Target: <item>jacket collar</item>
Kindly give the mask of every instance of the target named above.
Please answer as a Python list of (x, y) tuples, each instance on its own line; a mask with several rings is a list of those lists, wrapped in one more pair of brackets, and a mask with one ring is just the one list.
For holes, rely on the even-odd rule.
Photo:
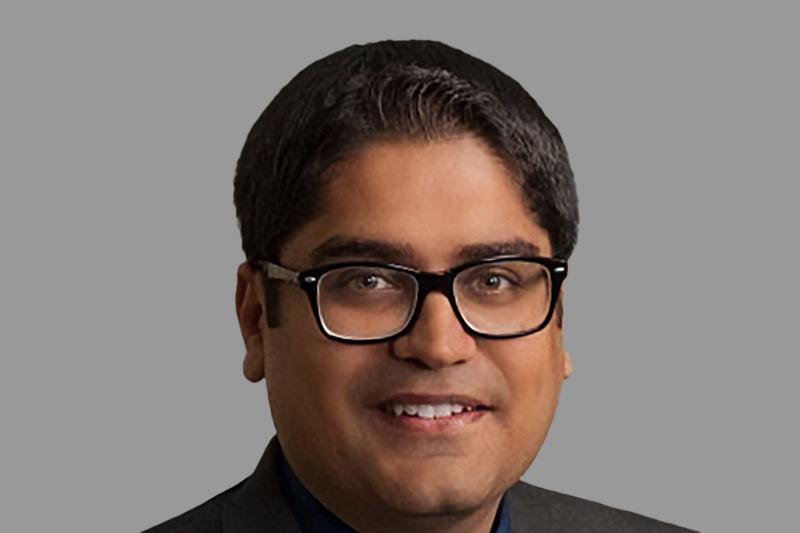
[(287, 492), (279, 474), (282, 454), (277, 437), (272, 437), (254, 472), (243, 484), (241, 488), (222, 511), (222, 524), (224, 533), (262, 533), (266, 531), (279, 531), (287, 533), (302, 533), (298, 522), (286, 497)]

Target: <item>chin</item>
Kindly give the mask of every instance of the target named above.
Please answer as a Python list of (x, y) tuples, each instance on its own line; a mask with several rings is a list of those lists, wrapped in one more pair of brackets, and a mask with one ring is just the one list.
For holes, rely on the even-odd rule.
[(385, 478), (377, 493), (386, 506), (404, 515), (433, 515), (469, 513), (490, 503), (492, 499), (498, 497), (507, 487), (498, 487), (496, 482), (488, 481), (480, 482), (480, 472), (443, 472), (435, 467), (424, 471), (421, 464), (415, 471), (407, 472), (387, 484)]
[(398, 513), (407, 516), (425, 516), (438, 515), (469, 514), (475, 510), (487, 504), (487, 500), (473, 493), (468, 493), (452, 487), (438, 489), (425, 488), (427, 490), (402, 490), (397, 493), (386, 495), (385, 500), (386, 505)]

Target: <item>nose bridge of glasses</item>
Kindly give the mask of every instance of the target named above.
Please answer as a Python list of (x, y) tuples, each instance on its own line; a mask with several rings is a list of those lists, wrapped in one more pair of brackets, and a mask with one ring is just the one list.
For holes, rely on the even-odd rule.
[(456, 308), (456, 303), (453, 294), (453, 274), (448, 272), (442, 273), (420, 272), (416, 274), (418, 287), (417, 298), (415, 308), (414, 316), (418, 317), (421, 313), (429, 294), (436, 292), (441, 293), (449, 302), (453, 313), (458, 317), (459, 312)]
[(416, 275), (418, 286), (418, 300), (417, 305), (422, 306), (426, 298), (431, 292), (440, 292), (452, 302), (452, 284), (453, 276), (449, 273), (441, 273), (421, 272)]

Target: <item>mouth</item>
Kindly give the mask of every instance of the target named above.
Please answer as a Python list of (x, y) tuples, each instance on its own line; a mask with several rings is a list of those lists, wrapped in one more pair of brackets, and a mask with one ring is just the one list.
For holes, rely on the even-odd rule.
[(397, 428), (419, 432), (432, 432), (451, 431), (468, 426), (480, 420), (485, 415), (493, 411), (494, 407), (489, 404), (468, 396), (454, 395), (400, 394), (383, 401), (376, 406), (383, 419)]

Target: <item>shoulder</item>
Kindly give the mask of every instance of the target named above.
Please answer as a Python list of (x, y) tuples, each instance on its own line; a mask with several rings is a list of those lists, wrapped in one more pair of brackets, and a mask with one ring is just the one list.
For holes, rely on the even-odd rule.
[(626, 533), (688, 533), (692, 530), (666, 523), (631, 512), (614, 508), (598, 503), (534, 486), (523, 482), (518, 482), (509, 491), (507, 495), (510, 507), (512, 527), (515, 532), (538, 531), (580, 533), (599, 533), (603, 532)]
[(282, 488), (279, 473), (279, 464), (281, 453), (277, 439), (272, 439), (254, 472), (243, 481), (196, 507), (163, 523), (146, 530), (144, 533), (185, 533), (201, 531), (205, 533), (224, 532), (251, 533), (267, 531), (278, 531), (290, 533), (299, 533), (300, 529), (290, 505)]
[(223, 511), (231, 499), (247, 481), (247, 479), (194, 508), (167, 521), (146, 530), (142, 533), (186, 533), (199, 531), (210, 532), (222, 531), (222, 519)]

